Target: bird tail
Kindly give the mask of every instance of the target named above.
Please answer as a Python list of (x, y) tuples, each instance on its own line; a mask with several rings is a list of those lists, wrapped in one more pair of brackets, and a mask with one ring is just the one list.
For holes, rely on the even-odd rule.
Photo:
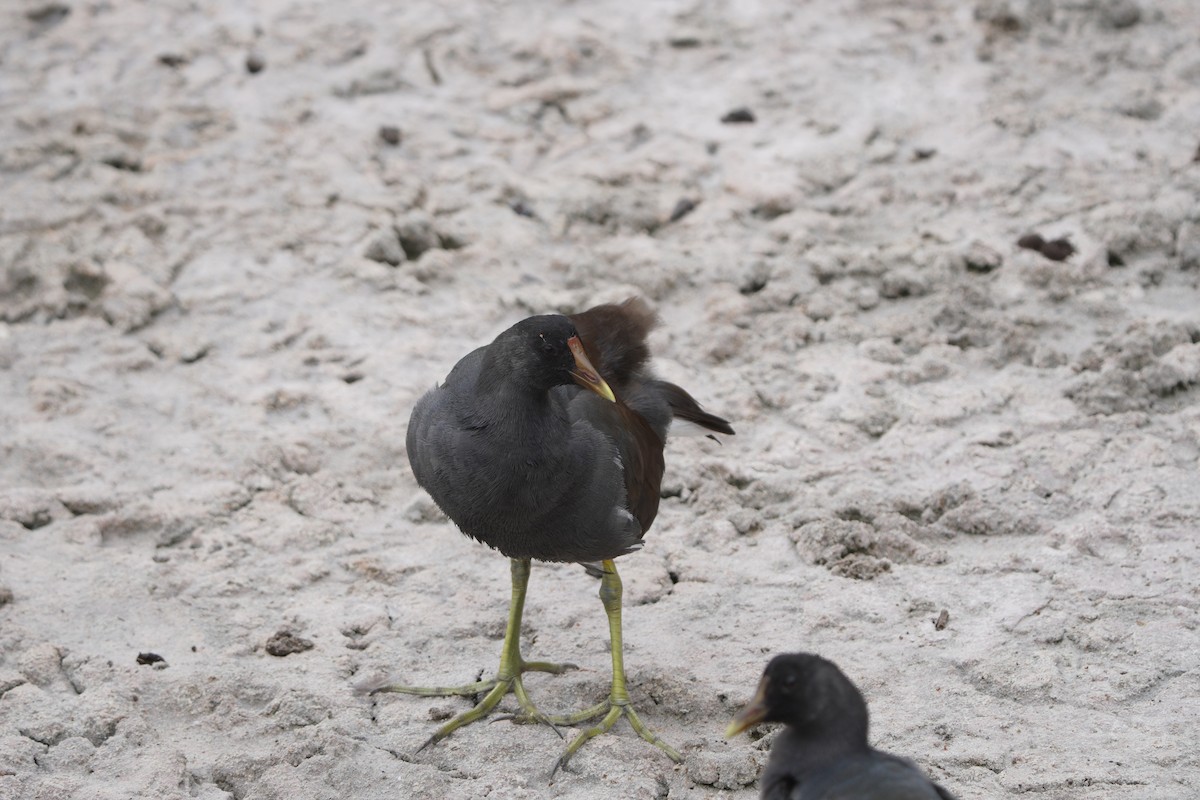
[(708, 430), (729, 435), (734, 435), (734, 431), (727, 420), (703, 410), (699, 404), (687, 391), (676, 385), (660, 380), (658, 383), (670, 406), (674, 417), (700, 426)]

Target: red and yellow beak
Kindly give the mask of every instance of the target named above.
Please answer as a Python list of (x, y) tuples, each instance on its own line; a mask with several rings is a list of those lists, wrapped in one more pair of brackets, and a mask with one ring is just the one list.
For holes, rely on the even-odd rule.
[(726, 729), (725, 738), (731, 738), (761, 722), (766, 718), (768, 711), (766, 700), (766, 694), (768, 681), (767, 677), (763, 676), (750, 703), (736, 715)]
[(588, 358), (582, 344), (578, 336), (572, 336), (567, 343), (575, 360), (575, 368), (571, 373), (576, 383), (596, 393), (611, 402), (616, 402), (615, 395)]

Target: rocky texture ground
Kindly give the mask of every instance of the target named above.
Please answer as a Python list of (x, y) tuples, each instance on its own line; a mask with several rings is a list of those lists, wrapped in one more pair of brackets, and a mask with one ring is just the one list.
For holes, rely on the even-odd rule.
[[(13, 798), (750, 798), (773, 733), (726, 742), (720, 734), (772, 653), (805, 648), (835, 658), (871, 700), (876, 743), (911, 756), (961, 798), (1189, 798), (1199, 794), (1200, 663), (1197, 524), (1200, 517), (1200, 7), (1190, 0), (578, 3), (126, 3), (12, 0), (0, 12), (0, 797)], [(660, 370), (736, 425), (736, 438), (670, 442), (663, 508), (644, 551), (625, 559), (627, 664), (642, 717), (687, 756), (678, 768), (623, 727), (591, 744), (551, 786), (545, 778), (562, 744), (546, 727), (480, 724), (415, 755), (417, 744), (466, 701), (356, 695), (355, 684), (382, 675), (418, 683), (463, 683), (495, 668), (507, 595), (505, 560), (459, 535), (414, 484), (403, 450), (408, 409), (461, 355), (528, 312), (570, 311), (636, 293), (649, 298), (664, 320), (653, 340)], [(571, 565), (536, 567), (527, 611), (526, 652), (578, 662), (583, 671), (529, 681), (543, 707), (566, 712), (604, 696), (608, 646), (595, 583)]]

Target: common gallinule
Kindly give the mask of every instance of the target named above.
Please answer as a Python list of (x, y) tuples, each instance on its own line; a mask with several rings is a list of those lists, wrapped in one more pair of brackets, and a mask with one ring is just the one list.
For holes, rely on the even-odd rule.
[(770, 759), (760, 779), (760, 797), (764, 800), (956, 800), (951, 793), (928, 778), (912, 761), (871, 748), (868, 743), (868, 709), (862, 694), (835, 664), (817, 655), (799, 653), (776, 656), (768, 663), (751, 703), (738, 713), (725, 732), (728, 738), (760, 722), (779, 722), (788, 725), (772, 745)]
[[(618, 305), (602, 305), (572, 316), (548, 315), (526, 318), (458, 361), (442, 385), (422, 396), (408, 424), (407, 453), (417, 481), (465, 534), (500, 551), (511, 559), (512, 595), (499, 668), (495, 678), (455, 688), (387, 686), (375, 690), (432, 696), (485, 694), (476, 706), (445, 723), (423, 744), (423, 748), (488, 715), (508, 692), (513, 692), (525, 718), (553, 724), (573, 725), (603, 717), (571, 742), (553, 769), (562, 768), (587, 740), (608, 731), (624, 715), (637, 733), (678, 762), (682, 757), (643, 724), (629, 702), (622, 656), (621, 613), (622, 585), (613, 559), (638, 549), (658, 510), (665, 438), (674, 417), (716, 432), (733, 434), (728, 422), (704, 411), (683, 388), (655, 378), (648, 369), (649, 352), (645, 339), (657, 319), (645, 303), (635, 298)], [(521, 680), (526, 671), (561, 673), (574, 665), (524, 661), (519, 648), (519, 632), (531, 561), (580, 562), (601, 578), (600, 595), (609, 623), (613, 672), (609, 698), (574, 715), (546, 716), (530, 701)]]

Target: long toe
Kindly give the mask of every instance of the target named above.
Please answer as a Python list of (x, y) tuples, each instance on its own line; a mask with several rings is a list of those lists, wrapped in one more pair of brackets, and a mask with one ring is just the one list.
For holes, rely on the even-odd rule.
[(578, 722), (604, 715), (599, 722), (578, 734), (567, 747), (555, 764), (550, 774), (551, 781), (560, 769), (564, 769), (576, 753), (590, 740), (600, 735), (610, 732), (621, 716), (626, 717), (634, 731), (643, 739), (661, 750), (675, 763), (681, 763), (683, 759), (679, 752), (646, 726), (628, 702), (615, 702), (610, 700), (566, 718), (553, 718), (554, 723), (567, 724), (563, 719), (573, 719)]
[[(363, 687), (358, 691), (364, 691), (368, 694), (389, 693), (397, 693), (431, 697), (474, 696), (489, 691), (499, 682), (507, 679), (499, 677), (458, 686), (442, 687), (423, 687), (397, 684), (369, 685)], [(537, 672), (560, 675), (570, 671), (579, 669), (577, 665), (567, 662), (559, 663), (555, 662), (535, 661), (530, 662), (522, 661), (518, 673)]]
[(446, 738), (459, 728), (464, 727), (486, 717), (499, 703), (502, 698), (512, 688), (507, 682), (497, 681), (490, 691), (471, 709), (458, 715), (443, 725), (418, 748), (417, 752)]
[(492, 679), (454, 687), (422, 687), (394, 684), (371, 688), (369, 694), (388, 693), (397, 693), (431, 697), (466, 696), (474, 696), (491, 690), (498, 683), (497, 679)]
[(560, 675), (570, 671), (577, 670), (580, 668), (573, 663), (566, 662), (562, 663), (536, 661), (532, 662), (522, 662), (521, 672), (542, 672), (556, 675)]
[[(421, 687), (402, 685), (386, 685), (371, 689), (371, 693), (399, 693), (430, 697), (461, 696), (470, 697), (484, 695), (472, 708), (454, 717), (439, 728), (418, 748), (418, 752), (446, 738), (459, 729), (490, 716), (493, 721), (510, 720), (520, 723), (537, 723), (549, 726), (561, 739), (565, 738), (557, 726), (559, 718), (542, 713), (529, 697), (520, 675), (505, 678), (496, 678), (455, 687)], [(522, 662), (521, 672), (532, 671), (560, 674), (575, 667), (569, 664), (553, 664), (546, 662)], [(519, 710), (515, 713), (493, 715), (502, 700), (509, 692), (515, 696)], [(573, 719), (569, 724), (577, 724)]]

